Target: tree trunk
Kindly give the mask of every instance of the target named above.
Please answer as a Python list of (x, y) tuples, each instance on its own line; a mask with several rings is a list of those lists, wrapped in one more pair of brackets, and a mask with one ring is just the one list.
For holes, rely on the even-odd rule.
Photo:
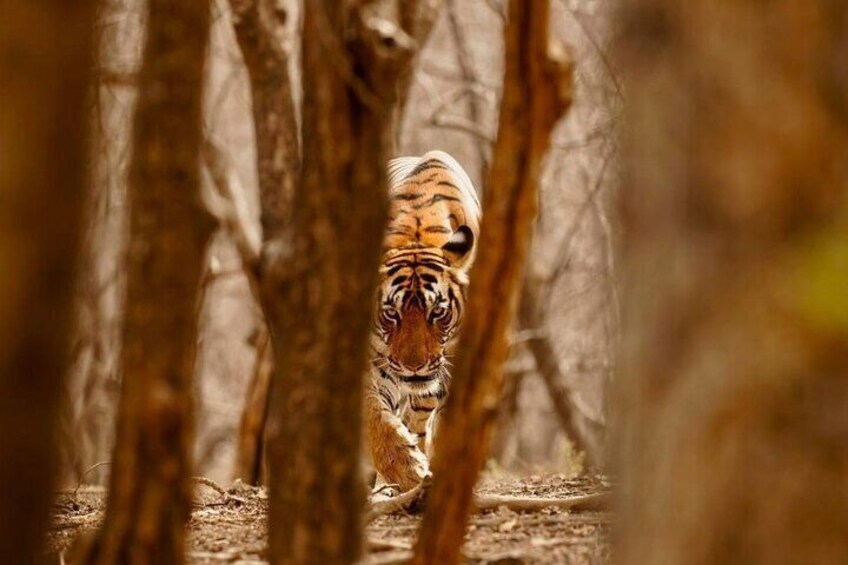
[(628, 85), (631, 130), (626, 141), (624, 195), (626, 294), (624, 359), (617, 387), (622, 485), (621, 563), (686, 564), (844, 563), (848, 550), (848, 340), (848, 213), (846, 190), (848, 175), (848, 77), (844, 62), (848, 24), (848, 5), (838, 0), (783, 0), (767, 3), (658, 0), (628, 0), (624, 12), (625, 39), (620, 49)]
[(411, 39), (375, 7), (354, 7), (340, 0), (317, 0), (304, 3), (303, 54), (303, 163), (301, 184), (294, 197), (294, 217), (290, 235), (265, 244), (274, 246), (275, 255), (264, 254), (261, 285), (263, 304), (272, 334), (277, 372), (273, 383), (268, 434), (270, 474), (270, 546), (272, 563), (349, 563), (358, 560), (361, 550), (361, 508), (366, 488), (360, 477), (361, 404), (368, 338), (388, 204), (385, 169), (397, 77), (411, 58)]
[(0, 488), (0, 554), (5, 562), (27, 564), (41, 561), (43, 537), (48, 518), (53, 482), (59, 461), (55, 442), (63, 375), (66, 371), (72, 299), (79, 248), (82, 205), (84, 201), (86, 148), (86, 101), (90, 79), (94, 3), (56, 0), (36, 3), (20, 2), (3, 3), (0, 21), (0, 73), (3, 77), (0, 110), (0, 316)]
[[(276, 300), (273, 280), (290, 277), (288, 273), (273, 273), (277, 269), (287, 270), (289, 266), (286, 254), (290, 244), (296, 185), (300, 180), (300, 153), (297, 122), (290, 75), (288, 71), (289, 55), (286, 38), (288, 11), (268, 0), (229, 0), (234, 16), (233, 27), (250, 76), (258, 160), (259, 184), (262, 214), (263, 242), (260, 249), (243, 249), (242, 254), (256, 297), (266, 309), (274, 308), (273, 304), (265, 304), (266, 297)], [(260, 469), (263, 450), (255, 448), (263, 442), (265, 415), (260, 412), (261, 397), (267, 397), (271, 379), (261, 378), (265, 373), (258, 373), (251, 386), (251, 402), (245, 405), (242, 421), (249, 424), (261, 422), (259, 426), (243, 426), (239, 442), (238, 474), (243, 477), (253, 474), (248, 469)], [(441, 0), (399, 0), (397, 10), (402, 31), (415, 39), (419, 48), (426, 40), (434, 24)], [(412, 65), (408, 62), (400, 67), (395, 78), (398, 99), (393, 105), (396, 120), (402, 114), (412, 75)], [(235, 237), (242, 242), (246, 241), (244, 226), (235, 225)], [(270, 294), (263, 293), (259, 287), (271, 286)], [(414, 44), (401, 34), (406, 39), (404, 49), (411, 48)], [(258, 460), (247, 461), (252, 453)]]
[(134, 149), (129, 178), (130, 236), (127, 264), (128, 280), (122, 355), (122, 386), (116, 444), (111, 467), (109, 498), (104, 525), (87, 558), (91, 563), (183, 563), (184, 528), (190, 509), (191, 490), (189, 460), (192, 419), (192, 378), (196, 336), (197, 293), (206, 242), (213, 226), (201, 209), (199, 198), (200, 118), (203, 70), (209, 23), (209, 3), (190, 0), (151, 0), (147, 28), (147, 40), (139, 82), (139, 95), (134, 124)]
[(420, 564), (450, 564), (458, 562), (467, 518), (471, 510), (473, 487), (488, 451), (502, 383), (501, 366), (507, 355), (506, 334), (514, 314), (517, 294), (536, 210), (537, 186), (542, 158), (548, 147), (551, 130), (569, 105), (571, 98), (571, 62), (562, 46), (549, 44), (548, 29), (549, 2), (511, 0), (505, 34), (505, 71), (499, 130), (487, 192), (478, 259), (472, 271), (467, 313), (459, 346), (450, 399), (439, 432), (433, 465), (435, 480), (424, 518), (413, 562)]
[(233, 27), (248, 73), (250, 81), (257, 154), (262, 224), (266, 240), (279, 236), (281, 231), (290, 227), (295, 189), (299, 178), (300, 160), (297, 122), (289, 70), (289, 55), (285, 44), (286, 24), (289, 12), (272, 0), (230, 0), (233, 17)]
[[(286, 248), (283, 240), (288, 237), (291, 226), (294, 196), (300, 176), (300, 154), (297, 119), (289, 68), (289, 54), (286, 40), (288, 13), (284, 8), (269, 0), (230, 0), (233, 17), (233, 27), (250, 79), (257, 157), (263, 243), (260, 248), (242, 254), (256, 300), (262, 302), (260, 280), (263, 274), (259, 259), (262, 254), (266, 267), (285, 268), (286, 260), (278, 255)], [(274, 369), (271, 342), (261, 351), (257, 346), (257, 363), (242, 415), (235, 475), (245, 481), (257, 484), (262, 478), (265, 430), (270, 386)]]
[(237, 455), (233, 474), (234, 478), (256, 485), (262, 483), (264, 478), (264, 434), (268, 413), (268, 399), (273, 371), (273, 355), (269, 333), (267, 328), (263, 323), (256, 341), (256, 359), (242, 414), (237, 442)]

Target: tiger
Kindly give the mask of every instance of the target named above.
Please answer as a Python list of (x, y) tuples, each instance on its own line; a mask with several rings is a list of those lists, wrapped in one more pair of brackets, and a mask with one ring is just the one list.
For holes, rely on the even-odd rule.
[(451, 378), (449, 359), (454, 348), (466, 298), (470, 270), (475, 258), (481, 215), (480, 199), (468, 175), (454, 158), (442, 151), (431, 151), (419, 157), (402, 157), (391, 160), (388, 165), (390, 213), (384, 240), (384, 254), (380, 269), (370, 345), (371, 353), (364, 402), (364, 418), (368, 453), (377, 476), (376, 492), (389, 487), (390, 495), (410, 490), (430, 475), (429, 465), (438, 417), (448, 393)]

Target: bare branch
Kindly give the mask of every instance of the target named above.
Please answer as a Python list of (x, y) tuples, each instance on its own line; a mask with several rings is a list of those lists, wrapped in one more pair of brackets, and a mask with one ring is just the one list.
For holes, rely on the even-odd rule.
[(233, 501), (241, 503), (246, 503), (245, 499), (234, 495), (225, 489), (215, 481), (209, 478), (200, 476), (195, 476), (190, 478), (199, 484), (210, 488), (228, 501)]
[(258, 222), (251, 217), (246, 200), (246, 192), (234, 167), (229, 158), (208, 135), (202, 149), (203, 162), (218, 193), (203, 192), (205, 203), (210, 212), (231, 235), (241, 256), (245, 269), (254, 270), (259, 263), (262, 241), (262, 230)]
[[(563, 498), (523, 496), (525, 497), (475, 494), (474, 499), (474, 507), (478, 510), (488, 510), (504, 507), (514, 511), (535, 511), (547, 508), (582, 510), (602, 508), (607, 505), (610, 499), (610, 492), (602, 492)], [(407, 492), (387, 500), (374, 503), (366, 518), (367, 523), (378, 517), (400, 511), (406, 511), (421, 503), (426, 497), (429, 486), (428, 479)]]
[(468, 134), (478, 139), (484, 143), (491, 145), (495, 141), (490, 134), (482, 129), (479, 124), (466, 118), (459, 116), (433, 116), (430, 121), (429, 126), (453, 130)]
[(552, 149), (563, 151), (570, 151), (576, 149), (580, 149), (600, 140), (604, 140), (612, 135), (612, 123), (606, 123), (588, 132), (581, 138), (552, 143)]
[(486, 5), (505, 23), (507, 15), (506, 12), (505, 5), (498, 0), (483, 0)]
[(583, 33), (590, 43), (597, 54), (615, 88), (617, 95), (621, 101), (625, 101), (624, 90), (613, 68), (609, 58), (605, 50), (589, 28), (578, 11), (573, 8), (567, 0), (562, 0), (563, 5), (581, 29)]
[(478, 121), (457, 115), (446, 115), (447, 111), (452, 109), (461, 99), (467, 96), (485, 96), (489, 93), (478, 83), (469, 83), (464, 87), (456, 90), (449, 96), (443, 98), (439, 97), (439, 102), (434, 108), (430, 115), (428, 122), (430, 126), (456, 130), (476, 137), (488, 145), (494, 144), (495, 140), (493, 136), (482, 127)]
[(402, 510), (407, 510), (423, 501), (430, 486), (430, 479), (426, 479), (410, 490), (399, 495), (388, 499), (373, 503), (371, 508), (366, 517), (366, 523), (380, 516), (393, 513)]
[(399, 144), (402, 123), (409, 97), (418, 57), (429, 37), (438, 15), (443, 0), (399, 0), (399, 16), (400, 24), (415, 41), (415, 53), (412, 63), (402, 70), (396, 80), (397, 102), (394, 112), (393, 126), (395, 131), (393, 136), (395, 145)]
[[(602, 458), (602, 449), (598, 436), (604, 431), (603, 423), (592, 417), (585, 407), (580, 404), (573, 393), (566, 385), (566, 379), (560, 367), (558, 358), (549, 334), (545, 329), (547, 325), (546, 315), (548, 308), (544, 300), (550, 281), (538, 280), (531, 274), (525, 277), (521, 293), (519, 309), (519, 319), (524, 332), (531, 328), (532, 334), (527, 341), (527, 346), (535, 360), (537, 370), (545, 385), (562, 428), (577, 448), (585, 453), (589, 463), (595, 466), (600, 465)], [(579, 417), (591, 429), (591, 433), (586, 433), (577, 425)]]
[(503, 507), (513, 511), (535, 511), (547, 508), (552, 508), (576, 510), (584, 510), (602, 508), (608, 505), (611, 497), (609, 492), (602, 492), (563, 498), (541, 497), (519, 497), (495, 495), (475, 495), (474, 504), (477, 510), (495, 509)]
[(603, 161), (594, 185), (586, 195), (585, 199), (577, 211), (558, 248), (559, 252), (553, 262), (551, 270), (546, 274), (546, 278), (552, 280), (557, 278), (563, 274), (570, 266), (571, 262), (571, 244), (579, 230), (585, 215), (592, 209), (593, 201), (599, 194), (604, 187), (603, 182), (608, 165), (610, 161), (610, 156), (608, 152), (604, 157)]
[[(456, 57), (464, 82), (472, 88), (477, 88), (479, 83), (472, 55), (466, 41), (466, 34), (462, 28), (459, 19), (456, 0), (447, 0), (447, 12), (449, 27), (456, 49)], [(469, 121), (480, 129), (481, 113), (479, 102), (473, 93), (467, 99)], [(475, 145), (480, 166), (481, 179), (489, 167), (490, 142), (484, 145), (479, 143)]]

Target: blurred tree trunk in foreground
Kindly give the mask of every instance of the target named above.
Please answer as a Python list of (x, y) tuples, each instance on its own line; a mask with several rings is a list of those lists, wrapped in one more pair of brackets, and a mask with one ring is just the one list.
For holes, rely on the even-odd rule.
[(66, 371), (68, 338), (85, 186), (86, 138), (86, 102), (91, 67), (94, 3), (54, 1), (33, 3), (3, 2), (0, 20), (0, 72), (3, 76), (0, 100), (0, 316), (0, 522), (0, 554), (4, 562), (26, 564), (39, 562), (58, 460), (55, 439), (63, 375)]
[(767, 3), (658, 0), (627, 0), (623, 14), (625, 37), (619, 52), (627, 72), (630, 124), (625, 152), (624, 233), (627, 289), (623, 370), (618, 382), (619, 442), (623, 487), (620, 563), (695, 564), (845, 563), (848, 547), (848, 227), (848, 4), (835, 0), (783, 0)]
[(486, 203), (478, 259), (472, 271), (468, 306), (457, 357), (450, 399), (439, 432), (433, 464), (435, 480), (426, 511), (413, 562), (421, 564), (450, 564), (458, 562), (467, 518), (471, 510), (473, 488), (489, 447), (502, 386), (502, 366), (507, 354), (506, 335), (514, 314), (521, 277), (536, 211), (537, 189), (542, 159), (548, 148), (551, 131), (571, 103), (571, 61), (564, 47), (549, 40), (549, 1), (510, 0), (505, 31), (505, 74), (498, 139), (494, 150), (493, 167), (487, 184)]
[(192, 424), (192, 378), (196, 335), (197, 290), (203, 263), (204, 247), (213, 226), (200, 207), (199, 194), (200, 117), (203, 69), (209, 24), (209, 3), (191, 0), (151, 0), (149, 11), (146, 45), (139, 80), (139, 97), (135, 116), (133, 156), (129, 176), (130, 238), (127, 261), (128, 281), (122, 356), (122, 387), (116, 443), (111, 466), (109, 498), (104, 525), (87, 558), (93, 563), (181, 563), (184, 559), (184, 527), (190, 508), (189, 454)]
[(388, 205), (385, 171), (398, 75), (409, 64), (415, 44), (394, 20), (375, 5), (355, 6), (340, 0), (317, 0), (304, 3), (303, 44), (303, 160), (301, 182), (294, 195), (292, 228), (265, 235), (261, 269), (261, 298), (272, 334), (276, 370), (269, 413), (268, 452), (270, 467), (270, 546), (272, 563), (350, 563), (360, 558), (362, 534), (361, 509), (365, 491), (360, 475), (361, 395), (373, 301)]

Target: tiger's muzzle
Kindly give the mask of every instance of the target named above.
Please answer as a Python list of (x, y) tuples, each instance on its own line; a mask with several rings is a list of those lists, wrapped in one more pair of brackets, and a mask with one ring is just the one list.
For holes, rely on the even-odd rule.
[(398, 377), (402, 382), (412, 384), (425, 384), (439, 377), (442, 369), (445, 363), (445, 358), (441, 353), (432, 357), (426, 361), (415, 366), (410, 366), (403, 363), (390, 354), (387, 358), (387, 362), (390, 368)]
[(399, 322), (389, 335), (387, 343), (388, 347), (386, 358), (389, 367), (402, 383), (412, 388), (425, 386), (438, 379), (445, 364), (443, 341), (438, 328), (427, 320), (427, 311), (419, 305), (413, 303), (404, 308)]

